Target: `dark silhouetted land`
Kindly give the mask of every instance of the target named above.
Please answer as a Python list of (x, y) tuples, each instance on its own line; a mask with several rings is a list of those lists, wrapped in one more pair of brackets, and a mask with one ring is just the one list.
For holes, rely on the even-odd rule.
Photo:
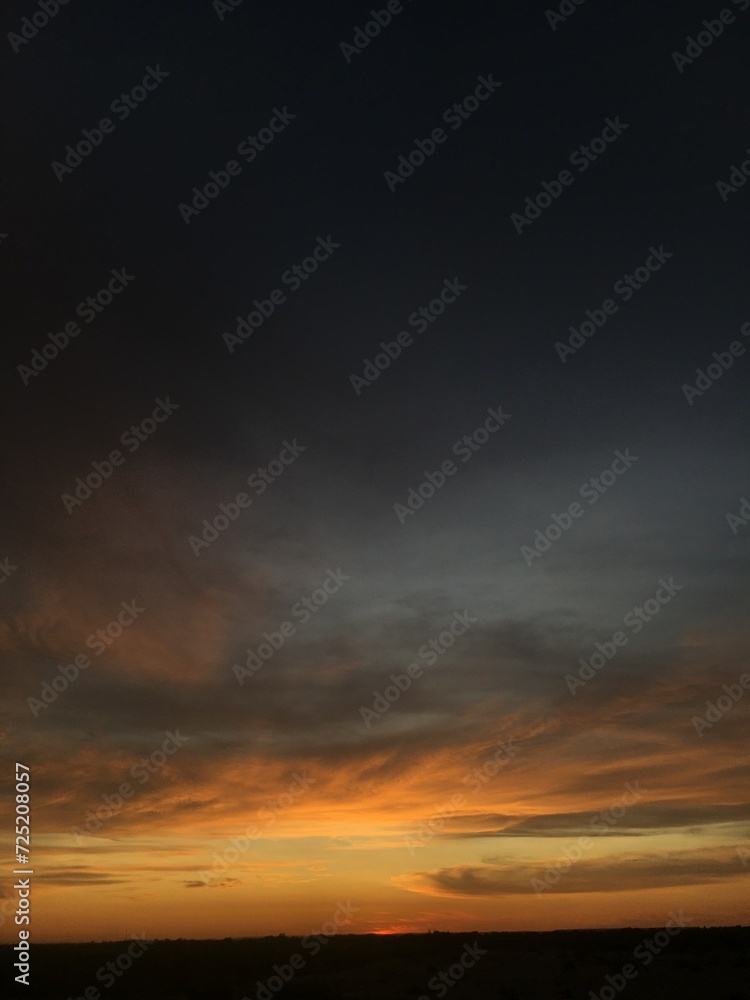
[(3, 971), (10, 989), (3, 995), (51, 1000), (119, 1000), (274, 1000), (441, 1000), (586, 1000), (623, 998), (627, 1000), (750, 1000), (750, 928), (686, 928), (665, 942), (664, 928), (536, 933), (433, 933), (386, 936), (340, 934), (316, 950), (310, 939), (281, 936), (248, 939), (155, 941), (125, 971), (128, 942), (35, 945), (32, 952), (32, 984), (28, 989), (13, 983), (11, 948), (3, 945)]

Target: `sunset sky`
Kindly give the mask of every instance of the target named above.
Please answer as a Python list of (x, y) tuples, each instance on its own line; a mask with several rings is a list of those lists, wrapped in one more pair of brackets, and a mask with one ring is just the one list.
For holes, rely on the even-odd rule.
[[(5, 470), (0, 538), (2, 793), (0, 941), (13, 941), (13, 763), (32, 770), (33, 935), (41, 941), (311, 933), (349, 900), (354, 932), (656, 926), (681, 907), (700, 925), (746, 923), (750, 852), (748, 386), (750, 351), (746, 242), (750, 187), (722, 198), (715, 186), (749, 155), (742, 81), (750, 13), (743, 13), (682, 72), (673, 59), (711, 11), (694, 1), (669, 12), (587, 3), (553, 30), (543, 8), (409, 3), (348, 63), (342, 47), (370, 17), (370, 6), (281, 9), (245, 1), (221, 19), (210, 3), (136, 3), (114, 10), (75, 0), (15, 54), (8, 45), (4, 73), (20, 96), (5, 118), (13, 159), (3, 213)], [(50, 167), (108, 114), (116, 126), (69, 174)], [(442, 124), (447, 138), (401, 184), (384, 176)], [(511, 219), (567, 168), (574, 179), (522, 231)], [(179, 209), (234, 158), (243, 167), (196, 216)], [(81, 331), (35, 372), (32, 354), (76, 319)], [(590, 310), (598, 329), (562, 361), (560, 349)], [(726, 363), (700, 396), (687, 393), (717, 353)], [(48, 684), (79, 657), (90, 661), (53, 699)], [(267, 127), (274, 138), (254, 157), (237, 153), (247, 136)], [(607, 148), (580, 171), (570, 156), (602, 135)], [(110, 105), (142, 84), (145, 97), (120, 121)], [(78, 305), (109, 286), (109, 300), (88, 324)], [(248, 337), (235, 334), (258, 300), (268, 313)], [(29, 5), (13, 0), (5, 33), (18, 30)], [(442, 115), (458, 101), (465, 110), (454, 129)], [(110, 473), (85, 495), (95, 462)], [(474, 99), (487, 77), (502, 86)], [(641, 267), (649, 280), (618, 285)]]

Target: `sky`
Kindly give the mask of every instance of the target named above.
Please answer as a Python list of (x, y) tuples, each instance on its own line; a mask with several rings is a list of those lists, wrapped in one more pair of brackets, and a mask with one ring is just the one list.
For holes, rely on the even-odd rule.
[(744, 112), (750, 2), (619, 5), (386, 4), (130, 3), (113, 8), (72, 0), (46, 20), (29, 0), (12, 0), (3, 8), (8, 149), (2, 210), (4, 477), (0, 539), (2, 795), (0, 941), (15, 940), (15, 762), (30, 768), (32, 928), (35, 941), (308, 934), (349, 904), (353, 933), (661, 926), (680, 907), (701, 926), (744, 922), (750, 849), (748, 605), (750, 311), (745, 290), (750, 138)]

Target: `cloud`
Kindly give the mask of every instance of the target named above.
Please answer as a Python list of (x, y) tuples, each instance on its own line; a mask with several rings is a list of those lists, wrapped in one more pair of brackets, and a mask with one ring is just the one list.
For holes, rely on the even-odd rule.
[(50, 883), (58, 885), (75, 886), (106, 885), (124, 884), (133, 880), (131, 875), (121, 878), (99, 871), (89, 869), (81, 865), (73, 865), (65, 867), (45, 869), (34, 877), (44, 883)]
[[(635, 805), (628, 808), (624, 816), (613, 821), (605, 830), (600, 822), (596, 836), (646, 836), (677, 829), (688, 829), (695, 831), (709, 827), (728, 824), (735, 826), (750, 828), (750, 804), (726, 805), (703, 805), (681, 806), (660, 804), (656, 805)], [(463, 815), (453, 820), (451, 824), (454, 828), (468, 826), (468, 830), (455, 829), (441, 835), (452, 839), (497, 837), (514, 838), (553, 838), (591, 835), (592, 813), (576, 813), (552, 814), (521, 818), (504, 815)]]
[[(555, 883), (549, 886), (549, 893), (625, 892), (633, 890), (719, 883), (743, 877), (737, 863), (736, 848), (624, 854), (604, 858), (585, 858), (570, 864)], [(532, 879), (543, 880), (547, 865), (565, 865), (569, 862), (563, 854), (535, 864), (509, 861), (502, 864), (462, 865), (395, 876), (391, 881), (399, 888), (428, 895), (476, 897), (535, 894)]]
[(187, 888), (208, 888), (213, 889), (217, 888), (221, 889), (237, 887), (242, 884), (240, 879), (234, 878), (228, 878), (218, 879), (219, 878), (204, 882), (200, 880), (194, 881), (187, 881), (183, 883)]

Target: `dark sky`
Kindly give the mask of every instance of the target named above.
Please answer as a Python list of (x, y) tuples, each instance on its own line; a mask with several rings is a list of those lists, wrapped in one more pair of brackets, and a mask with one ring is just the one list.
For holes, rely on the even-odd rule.
[[(601, 776), (636, 760), (636, 769), (696, 751), (693, 717), (723, 682), (735, 682), (747, 644), (747, 531), (727, 524), (748, 495), (748, 222), (750, 186), (721, 197), (716, 184), (750, 156), (747, 117), (750, 2), (731, 0), (721, 34), (690, 65), (673, 59), (722, 9), (701, 4), (584, 3), (552, 30), (543, 4), (406, 2), (368, 46), (348, 61), (341, 49), (382, 5), (243, 3), (221, 16), (209, 1), (107, 4), (70, 0), (25, 44), (6, 42), (2, 213), (5, 485), (0, 550), (17, 568), (2, 585), (3, 647), (10, 665), (3, 729), (41, 769), (51, 754), (83, 755), (90, 728), (101, 729), (102, 792), (111, 785), (123, 747), (159, 745), (155, 735), (180, 721), (194, 733), (198, 786), (211, 759), (317, 760), (322, 772), (349, 758), (359, 771), (346, 787), (362, 791), (375, 773), (399, 786), (399, 764), (422, 770), (438, 754), (471, 745), (470, 733), (507, 713), (570, 779), (548, 814), (569, 815), (617, 798)], [(369, 745), (357, 711), (385, 676), (465, 608), (480, 620), (463, 656)], [(26, 702), (61, 662), (133, 597), (149, 608), (107, 668), (34, 719)], [(685, 589), (632, 646), (580, 714), (562, 678), (668, 577)], [(251, 699), (232, 675), (232, 664), (337, 567), (352, 578), (301, 641), (255, 679)], [(527, 564), (522, 551), (627, 449), (637, 459), (549, 550)], [(37, 374), (20, 369), (122, 269), (134, 278)], [(566, 743), (613, 717), (630, 698), (644, 711), (634, 759), (603, 730), (601, 750)], [(673, 762), (653, 809), (665, 807), (740, 806), (737, 784), (691, 798)], [(195, 554), (189, 541), (244, 489), (254, 501), (214, 543)], [(287, 298), (231, 353), (222, 336), (276, 288)], [(125, 463), (68, 514), (62, 498), (116, 448)], [(458, 470), (420, 509), (400, 520), (394, 507), (451, 458)], [(609, 298), (618, 310), (563, 364), (556, 346)], [(384, 175), (441, 126), (447, 139), (393, 191)], [(359, 394), (351, 379), (405, 329), (414, 341)], [(179, 209), (233, 159), (242, 169), (188, 224)], [(53, 166), (105, 117), (115, 128), (60, 181)], [(277, 458), (289, 442), (305, 449), (261, 495), (248, 489), (247, 476)], [(570, 182), (520, 235), (511, 219), (566, 169)], [(498, 408), (511, 417), (464, 463), (452, 448)], [(737, 340), (743, 347), (717, 382), (689, 401), (683, 388)], [(120, 438), (168, 398), (177, 409), (129, 453)], [(281, 277), (330, 239), (339, 246), (295, 291)], [(480, 77), (501, 84), (456, 129), (442, 115), (475, 93)], [(439, 296), (448, 281), (466, 288), (424, 331), (408, 319)], [(280, 114), (291, 120), (250, 163), (237, 150)], [(3, 11), (4, 33), (16, 32), (38, 6), (11, 0)], [(143, 83), (160, 81), (122, 120), (111, 104)], [(582, 171), (570, 157), (605, 131), (612, 141)], [(649, 282), (630, 294), (616, 283), (651, 260)], [(52, 804), (44, 828), (53, 837), (75, 822)], [(544, 784), (513, 816), (537, 815), (550, 789)], [(95, 791), (83, 777), (70, 792), (82, 813)], [(411, 859), (382, 871), (421, 885)], [(727, 766), (721, 753), (701, 773), (708, 790)], [(595, 774), (589, 785), (577, 769), (589, 751)], [(705, 921), (727, 915), (711, 898)], [(478, 860), (450, 855), (445, 868)]]
[[(512, 399), (518, 417), (510, 446), (523, 454), (552, 455), (620, 432), (637, 441), (658, 426), (683, 440), (715, 430), (740, 403), (741, 364), (699, 410), (687, 410), (679, 385), (735, 336), (746, 317), (740, 295), (746, 200), (740, 192), (725, 205), (714, 188), (746, 150), (743, 52), (749, 25), (740, 12), (705, 54), (679, 73), (671, 55), (711, 12), (702, 7), (613, 9), (590, 0), (552, 31), (542, 9), (431, 5), (429, 17), (412, 2), (348, 65), (339, 48), (370, 15), (346, 5), (274, 7), (245, 2), (221, 21), (209, 3), (128, 4), (114, 11), (71, 2), (5, 65), (16, 99), (9, 111), (5, 258), (11, 293), (5, 297), (11, 413), (35, 447), (95, 452), (108, 441), (136, 405), (169, 391), (182, 403), (181, 428), (157, 446), (230, 459), (245, 443), (237, 434), (296, 427), (337, 463), (355, 461), (372, 446), (386, 458), (379, 479), (403, 461), (419, 463), (477, 407)], [(137, 277), (131, 289), (28, 388), (12, 372), (49, 329), (73, 317), (76, 303), (106, 284), (110, 269), (126, 265)], [(358, 401), (347, 379), (437, 288), (457, 275), (470, 290), (378, 384)], [(280, 275), (330, 233), (342, 248), (232, 357), (220, 339), (234, 317), (279, 284)], [(663, 272), (564, 367), (553, 345), (661, 243), (673, 255)], [(618, 116), (629, 128), (562, 196), (519, 236), (509, 218), (566, 166), (571, 152), (600, 134), (606, 118)], [(382, 176), (488, 73), (503, 85), (393, 194)], [(108, 113), (112, 100), (141, 82), (146, 67), (156, 63), (170, 75), (60, 184), (49, 165)], [(243, 173), (187, 227), (177, 207), (233, 156), (243, 162)], [(236, 146), (284, 105), (297, 117), (252, 164), (237, 158)], [(58, 429), (54, 442), (38, 440), (52, 419)]]

